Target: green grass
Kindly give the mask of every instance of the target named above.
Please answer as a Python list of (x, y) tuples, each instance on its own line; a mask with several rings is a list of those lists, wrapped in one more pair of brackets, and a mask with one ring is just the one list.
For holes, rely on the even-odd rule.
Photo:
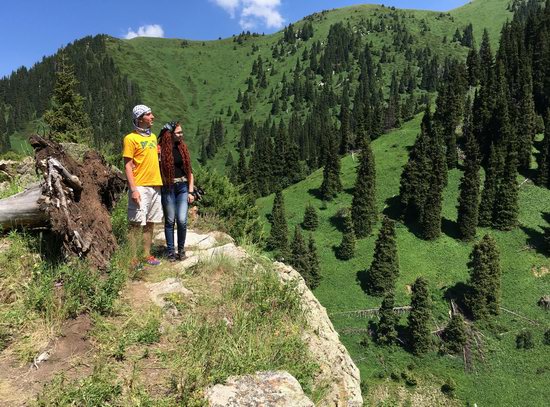
[[(485, 229), (478, 229), (478, 239), (486, 233), (493, 234), (500, 249), (503, 273), (502, 282), (502, 306), (528, 318), (539, 321), (540, 326), (532, 326), (525, 320), (505, 314), (495, 318), (493, 328), (484, 330), (486, 337), (486, 361), (477, 363), (475, 374), (465, 374), (461, 358), (454, 359), (434, 354), (419, 360), (418, 374), (425, 377), (433, 376), (443, 384), (446, 374), (451, 375), (458, 385), (457, 394), (462, 401), (476, 402), (480, 405), (522, 405), (521, 400), (529, 400), (529, 405), (544, 405), (546, 375), (535, 372), (550, 366), (544, 355), (549, 349), (541, 344), (543, 332), (550, 326), (550, 316), (535, 304), (539, 298), (550, 291), (550, 274), (536, 279), (531, 267), (550, 266), (550, 261), (545, 255), (542, 240), (543, 227), (547, 226), (542, 214), (550, 212), (550, 191), (525, 182), (520, 189), (520, 202), (519, 227), (510, 232), (501, 232)], [(363, 380), (375, 384), (380, 382), (376, 375), (387, 365), (401, 370), (416, 359), (401, 349), (390, 351), (372, 345), (365, 349), (360, 345), (363, 335), (344, 333), (351, 328), (366, 328), (369, 320), (350, 317), (339, 312), (379, 307), (381, 299), (365, 295), (358, 281), (358, 275), (370, 266), (375, 242), (380, 222), (372, 236), (357, 241), (356, 258), (349, 261), (339, 261), (332, 250), (341, 241), (341, 233), (334, 222), (334, 217), (341, 208), (350, 206), (357, 162), (348, 156), (342, 159), (341, 176), (345, 191), (323, 209), (323, 204), (313, 195), (322, 183), (322, 170), (317, 171), (305, 180), (285, 190), (284, 194), (289, 230), (302, 221), (305, 206), (309, 201), (318, 209), (320, 224), (314, 235), (319, 253), (323, 279), (315, 294), (326, 308), (349, 351), (361, 370)], [(402, 222), (397, 224), (397, 238), (400, 266), (400, 275), (396, 287), (396, 305), (409, 305), (410, 298), (407, 288), (420, 274), (429, 280), (434, 306), (435, 325), (444, 326), (448, 318), (448, 305), (444, 297), (446, 290), (468, 279), (467, 261), (474, 243), (464, 243), (452, 237), (455, 229), (457, 197), (461, 171), (453, 169), (449, 174), (449, 184), (445, 190), (443, 212), (443, 235), (433, 243), (418, 239)], [(380, 212), (388, 211), (388, 200), (398, 194), (401, 170), (407, 159), (407, 147), (412, 145), (419, 130), (420, 116), (401, 128), (375, 140), (372, 145), (376, 163), (378, 208)], [(534, 350), (515, 351), (515, 334), (526, 327), (533, 329), (537, 344)], [(271, 210), (273, 196), (257, 200), (262, 220)], [(266, 221), (265, 230), (270, 229)]]
[[(301, 338), (306, 320), (301, 308), (299, 296), (293, 285), (283, 284), (264, 259), (248, 260), (238, 263), (224, 257), (216, 257), (206, 261), (202, 261), (180, 277), (184, 285), (195, 293), (192, 298), (175, 294), (167, 295), (168, 308), (176, 312), (167, 314), (143, 298), (135, 298), (122, 304), (116, 315), (103, 315), (92, 313), (93, 328), (89, 334), (94, 342), (93, 374), (83, 378), (68, 380), (61, 373), (47, 385), (38, 397), (38, 405), (106, 405), (205, 406), (204, 388), (222, 382), (229, 376), (248, 374), (268, 370), (285, 370), (294, 375), (307, 393), (317, 401), (323, 397), (323, 388), (312, 380), (319, 369)], [(156, 279), (157, 270), (144, 278)], [(140, 307), (135, 307), (135, 301), (142, 302)]]

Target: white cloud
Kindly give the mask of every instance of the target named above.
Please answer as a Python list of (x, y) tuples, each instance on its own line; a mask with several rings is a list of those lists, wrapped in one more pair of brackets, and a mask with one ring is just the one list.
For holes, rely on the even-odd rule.
[(239, 13), (239, 23), (243, 29), (251, 29), (255, 28), (259, 25), (263, 25), (269, 28), (281, 28), (285, 21), (279, 10), (281, 4), (281, 0), (211, 0), (216, 4), (226, 10), (233, 19)]
[(157, 37), (164, 38), (164, 30), (160, 25), (156, 24), (151, 24), (153, 25), (148, 25), (142, 26), (138, 28), (137, 33), (130, 28), (128, 29), (128, 33), (123, 37), (126, 39), (130, 39), (138, 37)]
[(235, 18), (235, 13), (240, 4), (241, 0), (212, 0), (214, 3), (221, 7), (230, 14), (231, 18)]

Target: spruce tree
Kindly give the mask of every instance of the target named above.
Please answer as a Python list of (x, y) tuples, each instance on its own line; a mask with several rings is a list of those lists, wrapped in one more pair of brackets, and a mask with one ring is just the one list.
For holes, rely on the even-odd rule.
[(294, 267), (295, 270), (297, 270), (307, 283), (310, 279), (310, 273), (308, 261), (308, 251), (299, 226), (296, 224), (293, 239), (290, 246), (290, 256), (289, 261), (290, 265)]
[(519, 187), (517, 181), (517, 161), (515, 152), (510, 152), (507, 157), (504, 171), (502, 179), (499, 184), (495, 198), (495, 202), (493, 216), (493, 227), (500, 230), (510, 230), (517, 226), (517, 221), (519, 209), (518, 201)]
[(275, 195), (271, 216), (271, 228), (270, 235), (267, 242), (268, 249), (278, 252), (279, 255), (284, 258), (288, 258), (289, 249), (288, 246), (288, 229), (285, 211), (283, 194), (281, 190), (278, 190)]
[(432, 341), (430, 327), (430, 323), (432, 316), (431, 309), (432, 305), (428, 289), (428, 283), (423, 277), (419, 277), (412, 286), (411, 309), (408, 319), (408, 330), (410, 341), (410, 347), (413, 354), (420, 356), (426, 354), (432, 347)]
[(343, 216), (344, 228), (342, 239), (341, 243), (337, 249), (337, 257), (342, 260), (349, 260), (355, 256), (355, 252), (356, 238), (351, 217), (349, 210), (346, 210)]
[(463, 129), (463, 134), (466, 140), (465, 153), (466, 157), (464, 161), (464, 173), (459, 186), (459, 194), (457, 210), (458, 212), (457, 221), (460, 238), (467, 241), (473, 239), (476, 234), (476, 228), (478, 223), (479, 213), (480, 189), (480, 177), (479, 172), (480, 168), (479, 161), (479, 149), (471, 128), (472, 122), (470, 113), (465, 118)]
[(320, 265), (316, 247), (314, 239), (312, 234), (310, 233), (308, 245), (308, 252), (307, 256), (308, 262), (308, 269), (309, 271), (308, 276), (309, 280), (306, 280), (306, 283), (310, 289), (314, 289), (319, 286), (321, 279)]
[(340, 158), (338, 154), (338, 148), (335, 142), (334, 132), (331, 128), (326, 138), (328, 138), (324, 159), (323, 180), (320, 188), (322, 199), (329, 201), (336, 197), (342, 189), (342, 184), (340, 178), (340, 171), (341, 167)]
[(369, 142), (365, 137), (362, 142), (361, 161), (357, 168), (355, 186), (352, 199), (351, 214), (356, 237), (361, 238), (370, 235), (377, 218), (376, 191), (376, 173), (373, 153)]
[(53, 94), (51, 98), (51, 108), (44, 113), (44, 119), (50, 128), (51, 133), (50, 137), (54, 140), (60, 142), (70, 142), (91, 144), (92, 138), (92, 129), (89, 117), (84, 108), (84, 99), (77, 91), (78, 83), (74, 71), (74, 67), (68, 62), (64, 52), (57, 59), (56, 76), (56, 80)]
[(394, 221), (387, 217), (384, 217), (382, 224), (375, 246), (373, 260), (368, 271), (368, 290), (370, 294), (380, 296), (393, 291), (399, 274), (399, 265), (396, 238), (395, 225)]
[(499, 312), (500, 296), (501, 272), (498, 248), (494, 239), (490, 235), (485, 235), (482, 240), (475, 245), (470, 255), (470, 260), (468, 264), (470, 277), (469, 283), (471, 290), (466, 296), (465, 301), (474, 319), (484, 319), (490, 314), (497, 315)]
[(376, 343), (383, 345), (391, 345), (396, 343), (398, 335), (397, 332), (397, 328), (399, 317), (394, 310), (394, 297), (393, 292), (388, 292), (383, 299), (379, 312), (379, 321), (377, 325), (376, 324), (375, 339)]
[(421, 125), (421, 130), (409, 154), (409, 159), (402, 172), (400, 182), (400, 201), (403, 212), (403, 218), (408, 220), (420, 218), (422, 215), (428, 189), (426, 178), (428, 175), (430, 166), (429, 155), (429, 150), (431, 126), (431, 113), (427, 107)]
[(349, 85), (347, 81), (343, 91), (341, 106), (339, 118), (340, 122), (340, 127), (339, 131), (340, 135), (340, 142), (339, 153), (342, 155), (346, 154), (352, 145), (350, 124), (349, 89)]
[(499, 157), (496, 149), (493, 144), (491, 144), (489, 158), (485, 170), (485, 176), (484, 185), (479, 208), (479, 218), (478, 222), (479, 226), (486, 227), (491, 226), (492, 224), (494, 209), (499, 177), (500, 169)]
[(5, 118), (5, 112), (3, 104), (0, 101), (0, 153), (7, 151), (11, 148), (10, 140), (9, 138), (7, 124)]
[(443, 331), (442, 338), (445, 343), (445, 348), (447, 352), (454, 353), (458, 353), (462, 352), (462, 349), (466, 343), (467, 339), (466, 330), (464, 320), (461, 314), (454, 314), (451, 318), (448, 324)]
[(547, 110), (544, 123), (545, 124), (544, 137), (540, 151), (539, 155), (537, 158), (538, 165), (537, 174), (537, 183), (542, 186), (546, 187), (550, 187), (550, 110)]
[(310, 202), (305, 208), (303, 221), (302, 223), (302, 227), (306, 230), (312, 231), (317, 229), (319, 222), (317, 213), (314, 207)]

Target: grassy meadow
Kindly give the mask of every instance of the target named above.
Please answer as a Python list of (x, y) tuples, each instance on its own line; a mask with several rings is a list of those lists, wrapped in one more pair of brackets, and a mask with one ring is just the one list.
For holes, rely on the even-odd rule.
[[(457, 396), (461, 401), (483, 405), (544, 405), (550, 365), (548, 360), (549, 348), (541, 343), (544, 331), (550, 327), (550, 315), (536, 304), (539, 298), (550, 291), (550, 273), (538, 278), (535, 274), (550, 267), (542, 241), (543, 228), (549, 225), (544, 217), (550, 212), (550, 191), (526, 182), (521, 185), (519, 227), (508, 233), (478, 228), (477, 241), (487, 232), (496, 238), (501, 255), (502, 277), (502, 306), (522, 317), (504, 312), (493, 320), (492, 326), (482, 328), (483, 344), (475, 354), (474, 371), (466, 374), (462, 357), (440, 356), (435, 352), (423, 358), (415, 358), (401, 348), (385, 349), (370, 343), (366, 347), (361, 345), (370, 321), (344, 312), (379, 307), (382, 299), (366, 295), (361, 287), (361, 280), (370, 265), (380, 222), (371, 236), (357, 241), (355, 258), (345, 262), (335, 258), (334, 248), (342, 241), (338, 211), (351, 205), (357, 157), (346, 156), (342, 161), (341, 179), (345, 190), (334, 201), (324, 204), (315, 197), (322, 181), (322, 170), (317, 171), (305, 180), (284, 190), (286, 212), (290, 231), (302, 221), (305, 206), (309, 201), (318, 209), (320, 224), (314, 234), (320, 259), (323, 280), (314, 293), (326, 308), (342, 339), (361, 371), (363, 379), (375, 395), (377, 386), (396, 386), (388, 377), (397, 372), (412, 371), (421, 385), (440, 387), (449, 376), (457, 383)], [(473, 245), (456, 240), (456, 207), (461, 170), (456, 169), (449, 172), (449, 182), (444, 194), (442, 236), (434, 242), (425, 242), (404, 224), (397, 223), (397, 238), (400, 268), (400, 274), (396, 287), (396, 305), (410, 305), (409, 287), (419, 275), (428, 278), (433, 304), (433, 330), (444, 327), (449, 319), (449, 305), (445, 294), (455, 292), (468, 280), (467, 261)], [(412, 145), (418, 133), (421, 116), (417, 117), (400, 128), (372, 142), (376, 164), (378, 211), (395, 218), (394, 199), (399, 191), (399, 180), (402, 167), (407, 161), (408, 147)], [(524, 328), (532, 330), (536, 343), (535, 348), (527, 351), (515, 349), (515, 335)], [(273, 196), (257, 200), (267, 232), (269, 228), (266, 217), (271, 211)], [(402, 317), (401, 324), (406, 326), (406, 318)], [(399, 396), (390, 392), (390, 398)]]

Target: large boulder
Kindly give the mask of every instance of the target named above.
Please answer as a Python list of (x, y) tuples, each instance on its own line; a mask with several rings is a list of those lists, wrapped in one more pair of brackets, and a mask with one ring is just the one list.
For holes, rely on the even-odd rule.
[(275, 372), (270, 371), (266, 372), (259, 372), (253, 375), (240, 376), (236, 376), (228, 378), (225, 384), (219, 384), (209, 388), (206, 392), (206, 398), (210, 407), (255, 407), (259, 406), (268, 407), (314, 407), (313, 402), (306, 396), (297, 380), (287, 372), (281, 371)]

